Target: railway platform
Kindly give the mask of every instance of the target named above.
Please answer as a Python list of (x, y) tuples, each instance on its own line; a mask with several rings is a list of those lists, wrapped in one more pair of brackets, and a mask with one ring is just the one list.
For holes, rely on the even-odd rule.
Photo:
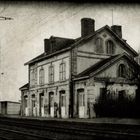
[(95, 123), (102, 123), (117, 124), (121, 124), (136, 125), (140, 125), (140, 118), (133, 119), (131, 118), (99, 118), (85, 119), (79, 118), (81, 119), (77, 118), (64, 118), (66, 119), (62, 118), (53, 118), (41, 117), (37, 117), (27, 116), (29, 117), (14, 115), (6, 115), (3, 117), (17, 118), (26, 119), (41, 120), (46, 120), (50, 121), (48, 120), (54, 121), (52, 120), (60, 121), (75, 122)]

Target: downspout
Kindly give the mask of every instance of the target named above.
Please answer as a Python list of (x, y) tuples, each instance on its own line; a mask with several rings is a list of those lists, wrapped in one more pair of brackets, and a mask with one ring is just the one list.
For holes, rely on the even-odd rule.
[(73, 96), (73, 75), (72, 62), (73, 64), (72, 60), (73, 56), (72, 55), (72, 48), (70, 51), (70, 82), (69, 86), (70, 92), (70, 98), (69, 102), (70, 100), (69, 113), (69, 117), (72, 118), (73, 118), (74, 105), (72, 104), (74, 103), (73, 98), (74, 94)]

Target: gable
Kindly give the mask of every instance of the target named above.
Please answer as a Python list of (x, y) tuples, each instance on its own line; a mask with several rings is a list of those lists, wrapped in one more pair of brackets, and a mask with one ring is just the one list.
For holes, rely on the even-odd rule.
[[(126, 53), (134, 57), (134, 51), (131, 47), (131, 49), (128, 47), (126, 42), (122, 39), (120, 39), (124, 41), (123, 42), (119, 40), (116, 36), (111, 33), (113, 32), (108, 30), (108, 29), (105, 28), (99, 32), (95, 33), (96, 34), (91, 37), (85, 40), (80, 44), (79, 43), (78, 49), (78, 53), (82, 53), (80, 52), (87, 54), (91, 56), (96, 56), (101, 57), (101, 56), (105, 58), (107, 57), (105, 56), (110, 56), (112, 55), (107, 53), (107, 43), (109, 40), (113, 42), (114, 48), (114, 54), (111, 54), (114, 55), (120, 54), (125, 52)], [(100, 46), (99, 48), (98, 45), (97, 41), (100, 37), (102, 44), (101, 48)]]
[[(114, 66), (116, 67), (112, 66), (117, 64), (118, 67), (119, 63), (120, 61), (123, 65), (124, 63), (124, 66), (129, 66), (125, 68), (129, 69), (129, 72), (133, 72), (133, 74), (139, 73), (140, 69), (140, 67), (136, 62), (135, 60), (134, 62), (134, 59), (125, 53), (122, 54), (113, 56), (112, 56), (106, 59), (104, 59), (91, 66), (77, 75), (75, 78), (75, 79), (79, 78), (81, 79), (83, 78), (94, 77), (100, 74), (102, 74), (103, 71), (105, 74), (101, 76), (105, 76), (110, 77), (110, 76), (115, 77), (117, 77), (117, 73), (116, 71), (116, 76), (112, 75), (109, 74), (113, 71), (114, 73), (117, 68), (116, 66)], [(105, 73), (105, 72), (107, 69), (107, 72)]]
[(118, 60), (112, 63), (102, 70), (98, 72), (94, 75), (95, 77), (104, 78), (109, 78), (107, 77), (112, 78), (119, 78), (119, 67), (120, 65), (124, 65), (126, 70), (125, 75), (126, 73), (126, 79), (130, 78), (130, 75), (131, 77), (133, 73), (131, 72), (134, 71), (136, 69), (136, 65), (133, 64), (130, 60), (125, 57), (123, 57)]

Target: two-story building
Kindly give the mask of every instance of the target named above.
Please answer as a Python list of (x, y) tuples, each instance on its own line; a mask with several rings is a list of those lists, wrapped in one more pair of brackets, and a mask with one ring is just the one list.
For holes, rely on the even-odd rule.
[(126, 95), (134, 98), (136, 94), (137, 86), (136, 80), (130, 80), (133, 76), (133, 72), (137, 71), (138, 65), (133, 59), (138, 55), (136, 51), (128, 45), (128, 43), (122, 37), (122, 30), (120, 25), (114, 25), (110, 27), (107, 25), (95, 31), (95, 23), (94, 19), (88, 18), (82, 18), (81, 21), (81, 37), (74, 39), (64, 38), (52, 36), (48, 39), (44, 39), (44, 52), (40, 55), (25, 64), (29, 66), (29, 83), (20, 88), (22, 95), (22, 114), (28, 116), (60, 117), (62, 118), (75, 117), (83, 118), (96, 117), (93, 106), (106, 87), (106, 83), (109, 83), (107, 87), (108, 91), (113, 94), (113, 96), (117, 98), (119, 96)]

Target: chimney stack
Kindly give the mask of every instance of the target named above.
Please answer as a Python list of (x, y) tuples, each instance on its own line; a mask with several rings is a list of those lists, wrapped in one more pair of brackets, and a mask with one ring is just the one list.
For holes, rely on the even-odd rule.
[(55, 49), (56, 42), (54, 37), (52, 36), (51, 35), (50, 39), (44, 39), (44, 49), (45, 53), (50, 54), (48, 53), (52, 53)]
[(121, 39), (122, 37), (122, 27), (119, 25), (112, 25), (111, 28), (113, 32), (117, 34)]
[(90, 18), (82, 18), (81, 21), (81, 37), (84, 37), (91, 34), (95, 31), (95, 20)]
[(44, 52), (46, 53), (50, 53), (50, 40), (48, 39), (44, 39)]

